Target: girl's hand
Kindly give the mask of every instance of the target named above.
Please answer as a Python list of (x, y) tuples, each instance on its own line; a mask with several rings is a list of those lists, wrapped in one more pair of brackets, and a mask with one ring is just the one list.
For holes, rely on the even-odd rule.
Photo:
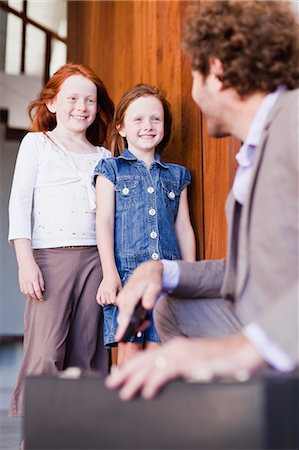
[(159, 261), (146, 261), (138, 266), (130, 277), (128, 281), (117, 297), (117, 305), (119, 309), (118, 322), (118, 326), (115, 338), (116, 341), (120, 341), (122, 338), (129, 323), (131, 317), (137, 304), (141, 301), (143, 307), (148, 310), (152, 310), (162, 289), (163, 264)]
[(97, 302), (102, 306), (107, 305), (115, 305), (116, 303), (116, 297), (118, 293), (122, 286), (121, 280), (118, 273), (111, 277), (104, 276), (102, 281), (99, 286), (96, 298)]
[(35, 260), (30, 258), (19, 265), (19, 281), (20, 289), (22, 293), (27, 299), (31, 299), (39, 301), (43, 301), (44, 283), (43, 276), (41, 271), (39, 267), (36, 263)]

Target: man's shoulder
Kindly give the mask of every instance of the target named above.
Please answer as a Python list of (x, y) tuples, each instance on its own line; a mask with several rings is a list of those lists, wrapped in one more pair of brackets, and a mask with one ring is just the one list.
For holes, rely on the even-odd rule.
[(299, 94), (299, 86), (297, 89), (287, 90), (284, 92), (284, 94), (287, 98), (288, 97), (292, 98), (297, 96), (298, 98)]
[(281, 127), (284, 129), (288, 129), (291, 122), (298, 119), (299, 93), (299, 89), (292, 90), (287, 90), (281, 93), (278, 98), (276, 103), (270, 113), (266, 123), (266, 129), (270, 128), (273, 132), (273, 127)]
[(268, 154), (275, 163), (276, 170), (280, 167), (283, 159), (289, 165), (290, 162), (297, 167), (298, 161), (298, 125), (299, 103), (299, 89), (284, 91), (279, 97), (271, 113), (265, 128), (268, 138), (265, 142), (264, 146), (271, 150)]
[(281, 95), (279, 98), (278, 103), (285, 108), (289, 108), (291, 106), (298, 108), (299, 92), (299, 88), (297, 89), (291, 90), (287, 90), (281, 94)]
[(299, 96), (299, 89), (296, 89), (292, 90), (288, 90), (283, 93), (280, 100), (281, 114), (285, 119), (286, 120), (290, 120), (287, 118), (295, 117), (293, 118), (298, 119)]

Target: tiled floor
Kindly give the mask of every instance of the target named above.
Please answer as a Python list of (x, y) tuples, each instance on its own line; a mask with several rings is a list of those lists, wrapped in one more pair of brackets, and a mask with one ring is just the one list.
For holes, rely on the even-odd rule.
[(20, 450), (20, 444), (22, 433), (22, 419), (16, 418), (8, 418), (6, 410), (0, 410), (0, 450)]

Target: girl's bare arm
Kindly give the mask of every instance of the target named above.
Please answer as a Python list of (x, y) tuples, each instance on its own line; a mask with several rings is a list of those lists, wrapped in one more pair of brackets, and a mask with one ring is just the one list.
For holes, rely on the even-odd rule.
[(96, 183), (96, 201), (97, 205), (96, 210), (96, 226), (97, 244), (100, 256), (103, 273), (103, 279), (98, 289), (97, 298), (98, 303), (102, 305), (107, 304), (115, 304), (116, 296), (121, 286), (121, 282), (115, 262), (114, 251), (114, 240), (115, 192), (113, 183), (103, 176), (98, 176)]
[(175, 229), (181, 255), (181, 259), (185, 261), (192, 262), (196, 261), (196, 245), (194, 232), (191, 223), (188, 203), (187, 190), (186, 186), (181, 193), (177, 218), (175, 224)]

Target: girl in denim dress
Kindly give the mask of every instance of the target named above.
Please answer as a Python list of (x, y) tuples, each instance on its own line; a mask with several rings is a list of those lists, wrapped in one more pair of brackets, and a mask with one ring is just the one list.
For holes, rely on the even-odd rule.
[[(98, 289), (97, 298), (98, 303), (104, 306), (104, 343), (106, 347), (117, 346), (114, 337), (116, 331), (118, 310), (116, 304), (117, 293), (133, 271), (141, 263), (151, 259), (156, 260), (161, 259), (195, 261), (195, 238), (190, 220), (187, 196), (187, 187), (191, 179), (189, 171), (180, 165), (162, 162), (160, 155), (168, 143), (171, 135), (172, 117), (170, 106), (163, 92), (156, 88), (142, 83), (126, 91), (119, 103), (114, 114), (114, 129), (112, 139), (113, 151), (120, 156), (99, 161), (94, 173), (96, 185), (97, 208), (96, 215), (97, 242), (103, 270), (103, 279)], [(156, 346), (160, 341), (154, 325), (152, 316), (150, 316), (151, 325), (145, 331), (130, 339), (129, 343), (118, 343), (118, 365), (126, 360), (145, 347)]]

